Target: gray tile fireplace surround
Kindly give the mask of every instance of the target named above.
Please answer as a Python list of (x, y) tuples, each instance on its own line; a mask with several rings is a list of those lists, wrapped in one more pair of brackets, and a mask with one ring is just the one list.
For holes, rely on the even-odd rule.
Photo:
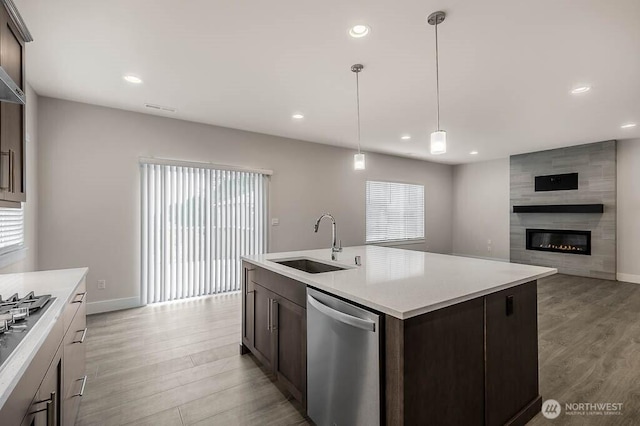
[[(616, 141), (608, 141), (514, 156), (510, 157), (510, 257), (512, 262), (553, 267), (566, 274), (615, 280), (616, 276)], [(591, 255), (526, 250), (526, 229), (543, 229), (591, 231)], [(543, 204), (604, 204), (604, 213), (513, 213), (513, 205), (541, 205)], [(534, 187), (535, 176), (563, 174), (578, 172), (578, 190), (535, 192)]]

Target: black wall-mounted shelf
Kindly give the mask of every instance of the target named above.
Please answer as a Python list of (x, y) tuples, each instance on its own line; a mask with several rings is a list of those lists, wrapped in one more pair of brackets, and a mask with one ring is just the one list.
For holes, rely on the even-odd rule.
[(565, 205), (535, 205), (513, 206), (513, 212), (516, 213), (604, 213), (604, 204), (567, 204)]

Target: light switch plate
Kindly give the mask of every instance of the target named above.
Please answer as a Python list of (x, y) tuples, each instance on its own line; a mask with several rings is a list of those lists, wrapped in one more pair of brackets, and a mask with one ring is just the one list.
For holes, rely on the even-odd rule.
[(278, 226), (279, 224), (279, 218), (272, 218), (271, 221), (272, 226)]

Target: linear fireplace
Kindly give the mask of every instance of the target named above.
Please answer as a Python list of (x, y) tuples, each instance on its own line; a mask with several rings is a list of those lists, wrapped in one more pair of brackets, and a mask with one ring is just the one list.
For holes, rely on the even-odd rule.
[(567, 230), (531, 229), (526, 229), (526, 250), (534, 250), (575, 254), (586, 255), (591, 255), (591, 231)]

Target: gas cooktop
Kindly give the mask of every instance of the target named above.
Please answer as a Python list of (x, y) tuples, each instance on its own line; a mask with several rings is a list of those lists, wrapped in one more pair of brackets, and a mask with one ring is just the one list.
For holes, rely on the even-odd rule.
[(27, 296), (20, 298), (17, 293), (5, 300), (0, 295), (0, 368), (42, 315), (51, 304), (50, 302), (55, 299), (48, 295), (36, 296), (33, 291), (26, 295)]

